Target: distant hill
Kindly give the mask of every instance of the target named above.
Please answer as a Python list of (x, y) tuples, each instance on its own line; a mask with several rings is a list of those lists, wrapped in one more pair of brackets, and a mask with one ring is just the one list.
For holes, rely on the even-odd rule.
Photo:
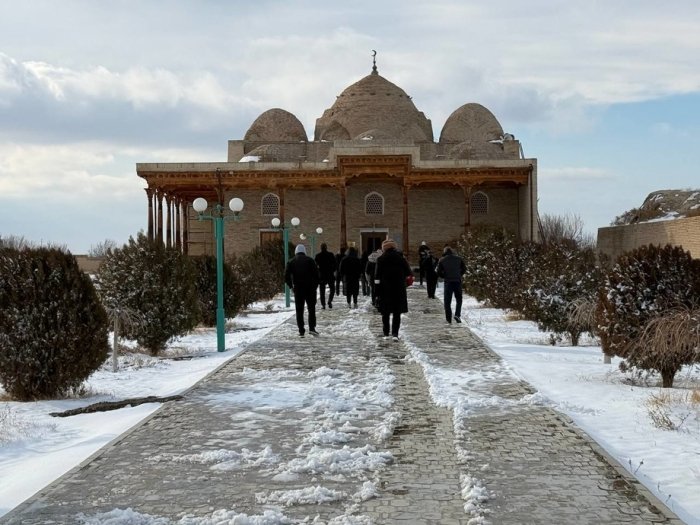
[(632, 209), (615, 218), (611, 225), (616, 226), (660, 220), (671, 220), (679, 218), (700, 215), (700, 189), (698, 190), (660, 190), (650, 193), (639, 208)]

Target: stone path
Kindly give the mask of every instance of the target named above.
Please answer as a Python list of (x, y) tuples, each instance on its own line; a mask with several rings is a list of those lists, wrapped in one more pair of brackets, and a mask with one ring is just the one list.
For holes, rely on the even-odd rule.
[[(526, 402), (534, 389), (511, 376), (498, 357), (464, 326), (446, 326), (439, 301), (426, 299), (424, 289), (412, 287), (400, 344), (381, 339), (380, 319), (368, 305), (352, 311), (336, 300), (335, 309), (318, 311), (320, 338), (297, 338), (294, 318), (275, 330), (187, 392), (183, 401), (168, 403), (143, 422), (4, 517), (0, 524), (101, 523), (112, 509), (129, 509), (152, 516), (152, 520), (114, 523), (195, 524), (231, 523), (236, 512), (260, 517), (253, 523), (404, 524), (557, 524), (682, 523), (564, 417), (547, 408)], [(430, 390), (445, 386), (463, 392), (465, 402), (458, 407), (437, 407), (431, 399)], [(440, 385), (425, 362), (453, 372), (454, 384)], [(337, 454), (333, 470), (312, 460), (321, 454)], [(363, 399), (362, 408), (342, 409), (349, 395)], [(342, 443), (324, 443), (324, 436), (345, 436)], [(308, 491), (327, 496), (303, 501)], [(328, 411), (323, 404), (331, 401), (338, 410)], [(296, 490), (292, 506), (283, 502)], [(377, 378), (389, 376), (394, 380), (388, 385)]]

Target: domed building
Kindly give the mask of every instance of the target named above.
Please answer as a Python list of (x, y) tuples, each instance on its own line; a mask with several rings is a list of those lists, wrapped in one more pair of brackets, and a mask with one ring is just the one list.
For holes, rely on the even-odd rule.
[(225, 223), (225, 248), (228, 254), (244, 252), (281, 233), (270, 225), (275, 216), (287, 225), (293, 216), (301, 220), (289, 240), (296, 243), (303, 232), (318, 245), (325, 241), (332, 252), (353, 243), (360, 251), (378, 247), (386, 236), (393, 237), (412, 262), (416, 263), (418, 246), (424, 241), (436, 249), (459, 239), (468, 229), (478, 224), (494, 224), (512, 231), (522, 240), (537, 240), (537, 159), (524, 159), (519, 141), (505, 131), (491, 111), (477, 103), (465, 103), (448, 117), (435, 143), (431, 121), (416, 107), (411, 97), (402, 89), (377, 73), (376, 62), (370, 74), (346, 88), (316, 121), (313, 141), (309, 139), (297, 116), (279, 107), (265, 111), (253, 122), (242, 140), (229, 140), (226, 162), (194, 163), (137, 163), (137, 174), (147, 181), (148, 213), (148, 235), (193, 255), (214, 253), (213, 221), (199, 221), (191, 205), (196, 197), (205, 197), (210, 203), (227, 202), (235, 195), (246, 203), (240, 220)]

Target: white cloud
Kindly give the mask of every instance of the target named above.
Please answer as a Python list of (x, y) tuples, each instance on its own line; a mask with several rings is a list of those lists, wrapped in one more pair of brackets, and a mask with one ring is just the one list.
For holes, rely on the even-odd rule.
[(541, 169), (538, 172), (538, 179), (550, 182), (559, 181), (579, 181), (609, 179), (615, 177), (604, 169), (591, 167), (580, 167), (560, 167)]

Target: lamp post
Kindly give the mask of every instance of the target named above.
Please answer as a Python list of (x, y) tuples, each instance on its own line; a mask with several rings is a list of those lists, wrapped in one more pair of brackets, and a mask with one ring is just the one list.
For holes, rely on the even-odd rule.
[(200, 197), (194, 200), (193, 207), (198, 215), (198, 220), (210, 220), (214, 221), (216, 246), (217, 280), (217, 351), (221, 352), (225, 351), (225, 320), (224, 303), (223, 270), (223, 253), (224, 223), (228, 220), (240, 220), (239, 215), (244, 206), (243, 201), (239, 198), (232, 198), (229, 203), (229, 207), (234, 215), (225, 215), (225, 208), (220, 204), (215, 205), (210, 215), (203, 215), (209, 205), (204, 198)]
[[(272, 227), (276, 230), (281, 230), (283, 234), (284, 264), (285, 262), (285, 269), (289, 259), (289, 252), (288, 248), (289, 240), (289, 234), (290, 226), (284, 225), (280, 222), (282, 221), (276, 217), (271, 220)], [(290, 307), (290, 291), (288, 286), (285, 281), (285, 306)], [(297, 217), (293, 217), (290, 222), (291, 224), (291, 228), (296, 228), (300, 223), (300, 219)]]
[(320, 236), (323, 232), (323, 228), (319, 227), (315, 229), (316, 234), (309, 234), (301, 233), (300, 238), (302, 241), (307, 239), (307, 236), (311, 241), (311, 258), (315, 257), (315, 244), (317, 236)]

